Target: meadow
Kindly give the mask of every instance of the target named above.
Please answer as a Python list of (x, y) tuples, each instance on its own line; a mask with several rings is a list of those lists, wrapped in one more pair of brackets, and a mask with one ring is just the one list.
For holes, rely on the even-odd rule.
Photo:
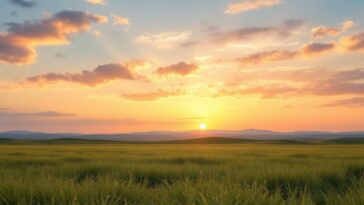
[(256, 143), (234, 144), (143, 144), (81, 143), (8, 143), (0, 144), (0, 204), (19, 204), (23, 205), (54, 204), (160, 204), (164, 205), (183, 204), (205, 205), (210, 204), (232, 205), (245, 204), (364, 204), (364, 145), (322, 144), (300, 144)]

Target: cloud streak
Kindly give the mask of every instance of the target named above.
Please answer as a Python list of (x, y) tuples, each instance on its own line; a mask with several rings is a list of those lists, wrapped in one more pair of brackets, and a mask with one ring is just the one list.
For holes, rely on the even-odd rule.
[(168, 91), (160, 89), (158, 90), (153, 92), (137, 93), (125, 93), (120, 95), (120, 97), (128, 100), (137, 101), (155, 101), (164, 98), (179, 96), (184, 95), (184, 94), (185, 93), (180, 90), (172, 91)]
[(364, 97), (355, 97), (357, 98), (353, 98), (338, 100), (325, 104), (324, 104), (319, 107), (346, 107), (351, 108), (364, 107)]
[(0, 117), (13, 118), (30, 118), (34, 117), (41, 118), (57, 118), (68, 117), (72, 117), (77, 116), (73, 113), (62, 113), (54, 111), (35, 112), (10, 112), (6, 111), (6, 112), (0, 110)]
[(25, 8), (31, 8), (37, 5), (38, 4), (34, 1), (20, 0), (9, 0), (11, 4), (12, 3), (14, 5), (15, 5)]
[(265, 64), (282, 61), (291, 60), (300, 57), (304, 57), (309, 58), (316, 57), (330, 51), (334, 50), (336, 47), (336, 43), (311, 43), (303, 45), (300, 49), (291, 51), (283, 50), (276, 50), (261, 52), (254, 53), (250, 55), (234, 59), (233, 61), (238, 63), (243, 66), (248, 65), (254, 65)]
[(68, 82), (77, 83), (88, 86), (95, 86), (116, 80), (136, 80), (142, 77), (133, 73), (127, 64), (106, 64), (104, 65), (100, 65), (91, 71), (85, 70), (80, 73), (49, 73), (32, 77), (26, 79), (25, 83), (36, 84), (44, 84), (60, 82)]
[(332, 96), (355, 95), (364, 96), (364, 69), (352, 69), (348, 70), (334, 71), (319, 69), (301, 69), (303, 70), (285, 71), (273, 71), (260, 73), (244, 72), (243, 73), (240, 79), (237, 73), (236, 79), (232, 79), (232, 82), (227, 82), (224, 87), (217, 89), (215, 93), (211, 96), (216, 97), (230, 96), (239, 97), (251, 95), (258, 95), (265, 98), (288, 97), (313, 96)]
[(282, 39), (292, 36), (294, 31), (303, 26), (305, 22), (301, 20), (286, 20), (283, 24), (279, 26), (263, 27), (245, 27), (238, 29), (233, 30), (226, 32), (218, 32), (214, 31), (210, 32), (211, 37), (213, 42), (218, 43), (225, 43), (241, 41), (246, 41), (255, 39), (259, 37), (262, 38), (273, 37), (277, 38)]
[(281, 0), (245, 0), (235, 3), (230, 3), (225, 10), (225, 13), (228, 14), (235, 14), (245, 12), (262, 8), (267, 7), (271, 7), (277, 5), (281, 3)]
[(146, 44), (161, 49), (170, 49), (175, 48), (185, 43), (189, 40), (191, 36), (191, 32), (187, 31), (183, 32), (165, 32), (153, 34), (146, 34), (139, 36), (136, 38), (136, 42), (140, 44)]
[(332, 36), (337, 36), (346, 31), (350, 29), (355, 26), (355, 23), (353, 21), (347, 20), (342, 23), (342, 27), (333, 27), (321, 26), (315, 27), (311, 29), (311, 37), (314, 39), (318, 39), (327, 37)]

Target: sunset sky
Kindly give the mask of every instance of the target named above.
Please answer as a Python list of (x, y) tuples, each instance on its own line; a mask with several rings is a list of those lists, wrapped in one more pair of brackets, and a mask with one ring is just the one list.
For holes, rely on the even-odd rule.
[(0, 131), (19, 130), (54, 132), (110, 133), (157, 130), (197, 130), (202, 122), (209, 129), (238, 130), (252, 128), (282, 131), (301, 130), (325, 130), (329, 131), (364, 130), (364, 1), (352, 0), (143, 0), (1, 0), (0, 5)]

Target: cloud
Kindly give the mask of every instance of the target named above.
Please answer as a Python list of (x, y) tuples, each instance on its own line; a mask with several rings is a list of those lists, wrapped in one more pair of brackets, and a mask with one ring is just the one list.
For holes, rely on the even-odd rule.
[(66, 58), (67, 56), (63, 53), (56, 53), (55, 56), (55, 58)]
[(289, 59), (295, 58), (298, 54), (298, 52), (294, 51), (283, 51), (273, 50), (275, 51), (260, 52), (244, 57), (235, 59), (235, 61), (242, 65), (258, 64), (267, 63), (278, 61), (291, 60)]
[(342, 38), (340, 42), (344, 47), (346, 50), (353, 51), (364, 51), (364, 32), (360, 33), (359, 33), (348, 36)]
[(210, 89), (215, 90), (212, 95), (214, 97), (230, 96), (239, 97), (250, 95), (258, 95), (265, 98), (290, 97), (315, 96), (332, 96), (355, 95), (364, 96), (364, 69), (351, 69), (343, 70), (321, 69), (318, 68), (314, 69), (306, 69), (294, 70), (276, 71), (272, 70), (268, 71), (244, 71), (234, 74), (233, 78), (230, 79), (221, 86), (217, 86)]
[(302, 54), (308, 56), (315, 56), (332, 50), (335, 49), (336, 46), (335, 43), (310, 43), (312, 44), (307, 44), (302, 47), (301, 50)]
[(8, 108), (0, 107), (0, 111), (8, 111), (12, 109), (10, 108)]
[(98, 5), (104, 5), (106, 2), (106, 0), (84, 0), (87, 2), (91, 4)]
[(225, 13), (228, 14), (235, 14), (248, 11), (253, 10), (259, 9), (265, 7), (271, 7), (275, 5), (277, 5), (281, 3), (281, 0), (245, 0), (240, 2), (234, 3), (230, 3), (225, 10)]
[[(330, 51), (335, 49), (337, 44), (333, 43), (311, 43), (303, 46), (299, 49), (295, 51), (280, 50), (276, 50), (261, 52), (254, 53), (250, 55), (238, 58), (236, 58), (232, 61), (239, 63), (241, 65), (253, 65), (264, 64), (281, 61), (289, 60), (304, 56), (307, 57), (315, 57), (319, 56), (319, 55)], [(219, 60), (223, 62), (226, 60)]]
[(346, 31), (350, 29), (355, 26), (355, 24), (354, 22), (350, 20), (347, 20), (343, 22), (341, 27), (333, 27), (321, 26), (315, 27), (311, 29), (312, 37), (314, 39), (324, 38), (330, 36), (337, 36)]
[(252, 40), (258, 37), (269, 38), (273, 37), (283, 39), (281, 38), (286, 38), (292, 35), (295, 30), (302, 27), (306, 23), (301, 20), (286, 20), (282, 25), (273, 27), (246, 27), (226, 32), (215, 32), (210, 33), (212, 38), (215, 43), (224, 43), (240, 41), (247, 41)]
[(159, 89), (158, 91), (146, 93), (125, 93), (120, 95), (122, 98), (135, 101), (154, 101), (158, 100), (162, 98), (172, 97), (176, 96), (180, 96), (184, 94), (185, 93), (179, 90), (173, 91), (167, 91)]
[(185, 76), (197, 70), (198, 69), (198, 65), (194, 64), (188, 64), (184, 62), (179, 62), (181, 63), (170, 65), (165, 67), (161, 67), (157, 69), (157, 74), (160, 75), (164, 76), (169, 75), (178, 75)]
[(258, 86), (254, 86), (245, 88), (233, 89), (227, 89), (225, 88), (220, 90), (213, 94), (213, 97), (225, 97), (223, 96), (239, 97), (253, 95), (260, 95), (264, 98), (270, 98), (281, 97), (294, 94), (297, 92), (297, 89), (293, 87), (282, 84), (274, 84), (272, 85)]
[(186, 42), (190, 39), (191, 35), (191, 32), (187, 31), (183, 32), (165, 32), (154, 34), (147, 34), (139, 36), (136, 38), (136, 42), (140, 44), (147, 44), (155, 47), (161, 49), (171, 49), (177, 47), (182, 44)]
[(121, 16), (115, 15), (111, 15), (111, 16), (113, 19), (113, 24), (116, 25), (130, 25), (129, 20), (130, 19)]
[(350, 29), (354, 27), (355, 25), (355, 23), (354, 22), (350, 20), (347, 20), (343, 22), (342, 25), (342, 30), (345, 31)]
[(54, 111), (45, 111), (43, 112), (0, 112), (0, 118), (4, 117), (11, 118), (27, 118), (31, 117), (46, 118), (55, 118), (66, 117), (70, 117), (77, 116), (73, 113), (62, 113)]
[(92, 22), (103, 23), (107, 21), (107, 17), (94, 14), (87, 12), (66, 10), (55, 14), (52, 16), (41, 21), (35, 22), (31, 22), (27, 21), (23, 23), (7, 23), (8, 28), (6, 33), (0, 33), (0, 62), (14, 64), (30, 64), (34, 62), (37, 55), (35, 48), (39, 46), (46, 46), (68, 44), (70, 41), (71, 34), (82, 32), (89, 30)]
[(95, 86), (109, 82), (115, 80), (136, 80), (142, 77), (133, 73), (127, 65), (123, 64), (106, 64), (104, 65), (100, 65), (91, 71), (85, 70), (80, 73), (49, 73), (28, 78), (27, 78), (25, 83), (38, 84), (45, 84), (59, 82), (68, 82), (77, 83), (88, 86)]
[(102, 33), (100, 31), (96, 30), (94, 30), (93, 33), (94, 36), (98, 37), (102, 35)]
[(329, 27), (315, 27), (311, 29), (312, 34), (312, 38), (318, 39), (316, 38), (321, 38), (329, 36), (336, 36), (340, 34), (341, 33), (341, 29), (337, 28)]
[(20, 6), (26, 8), (31, 8), (35, 6), (36, 6), (37, 3), (35, 1), (19, 0), (9, 0), (10, 2), (11, 3), (15, 5)]
[(355, 97), (357, 98), (352, 98), (340, 100), (338, 100), (325, 104), (324, 104), (319, 107), (350, 107), (348, 108), (363, 107), (364, 105), (364, 97)]

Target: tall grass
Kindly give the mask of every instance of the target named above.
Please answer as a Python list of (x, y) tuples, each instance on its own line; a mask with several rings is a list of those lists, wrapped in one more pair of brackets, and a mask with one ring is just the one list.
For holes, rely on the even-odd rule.
[(166, 204), (194, 204), (198, 205), (213, 204), (357, 204), (364, 204), (364, 145), (275, 145), (259, 144), (233, 145), (144, 145), (88, 144), (68, 145), (56, 144), (31, 145), (0, 145), (0, 204), (35, 204)]

